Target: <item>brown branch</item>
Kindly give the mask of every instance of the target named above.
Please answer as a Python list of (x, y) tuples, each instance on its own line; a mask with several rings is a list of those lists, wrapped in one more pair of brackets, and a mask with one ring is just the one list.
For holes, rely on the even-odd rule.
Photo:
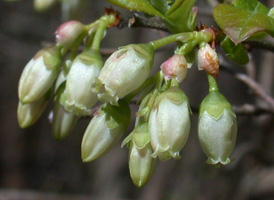
[(134, 28), (148, 28), (155, 29), (167, 32), (169, 32), (168, 28), (167, 27), (162, 21), (159, 17), (154, 17), (146, 18), (137, 13), (135, 13), (126, 21), (122, 22), (119, 24), (119, 28), (125, 28), (123, 27)]
[(235, 76), (235, 78), (236, 78), (244, 83), (250, 88), (253, 90), (254, 94), (255, 94), (266, 102), (270, 105), (270, 108), (273, 112), (274, 110), (274, 100), (270, 95), (266, 93), (260, 85), (258, 85), (258, 83), (246, 75), (242, 73), (239, 73), (233, 70), (232, 68), (223, 65), (219, 67), (221, 68), (220, 69), (229, 73)]
[(258, 49), (268, 50), (269, 51), (274, 52), (274, 42), (272, 41), (266, 40), (262, 40), (256, 41), (258, 40), (254, 41), (256, 40), (252, 41), (251, 39), (251, 41), (247, 41), (243, 42), (244, 45), (247, 50)]

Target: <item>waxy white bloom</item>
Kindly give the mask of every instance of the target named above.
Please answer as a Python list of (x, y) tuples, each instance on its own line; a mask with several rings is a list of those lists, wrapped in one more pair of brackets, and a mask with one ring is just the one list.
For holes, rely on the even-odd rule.
[(97, 51), (93, 50), (88, 50), (77, 56), (73, 62), (71, 67), (67, 76), (66, 87), (66, 94), (67, 99), (65, 102), (65, 108), (70, 111), (72, 111), (77, 115), (89, 115), (91, 111), (91, 107), (97, 102), (97, 94), (92, 92), (92, 86), (95, 82), (95, 81), (98, 76), (103, 65), (102, 57)]
[(64, 23), (59, 26), (55, 33), (56, 35), (56, 43), (64, 47), (68, 48), (72, 46), (73, 44), (80, 36), (86, 29), (84, 25), (81, 22), (73, 20)]
[(19, 98), (22, 103), (28, 103), (37, 101), (42, 98), (45, 94), (52, 86), (58, 74), (61, 62), (61, 57), (59, 51), (56, 47), (50, 47), (41, 50), (35, 55), (33, 59), (28, 63), (24, 69), (20, 78), (18, 90)]
[(187, 63), (186, 59), (183, 55), (175, 54), (161, 65), (160, 67), (162, 72), (164, 76), (166, 81), (170, 80), (170, 79), (174, 78), (180, 83), (184, 80), (187, 74)]
[(49, 99), (50, 97), (51, 91), (48, 92), (48, 93), (38, 100), (37, 101), (25, 104), (19, 101), (18, 105), (17, 114), (18, 122), (20, 127), (22, 128), (26, 128), (32, 125), (39, 119), (46, 107)]
[(98, 86), (102, 85), (102, 87), (98, 94), (98, 99), (105, 102), (109, 102), (114, 105), (117, 105), (117, 101), (133, 91), (140, 87), (147, 78), (151, 70), (154, 54), (154, 48), (149, 44), (133, 44), (121, 48), (110, 56), (105, 63), (102, 69), (98, 78), (99, 81)]
[(113, 106), (109, 104), (105, 104), (95, 113), (86, 130), (83, 137), (81, 149), (83, 162), (88, 162), (94, 160), (110, 150), (112, 146), (117, 143), (128, 126), (130, 121), (130, 111), (128, 105), (120, 101), (120, 106)]
[(182, 90), (177, 87), (172, 87), (158, 96), (157, 96), (152, 110), (150, 114), (149, 121), (149, 132), (151, 136), (151, 144), (154, 151), (152, 155), (154, 157), (158, 157), (162, 160), (166, 160), (172, 157), (175, 158), (180, 158), (179, 153), (185, 145), (187, 141), (189, 135), (190, 129), (190, 113), (188, 99)]
[(206, 46), (201, 47), (198, 51), (198, 55), (197, 59), (198, 63), (197, 62), (198, 68), (199, 70), (203, 70), (203, 69), (209, 74), (215, 77), (216, 78), (219, 72), (219, 61), (218, 56), (215, 50), (208, 44), (204, 45)]
[(129, 143), (129, 168), (131, 177), (133, 181), (136, 186), (141, 187), (149, 180), (153, 173), (155, 169), (155, 167), (157, 163), (157, 159), (151, 156), (153, 152), (150, 141), (150, 136), (148, 130), (148, 123), (146, 122), (144, 123), (138, 124), (134, 129), (132, 133), (125, 139), (122, 145), (122, 147), (125, 143)]
[(199, 113), (198, 131), (199, 139), (200, 143), (204, 152), (208, 157), (207, 164), (221, 164), (225, 165), (231, 163), (230, 156), (234, 149), (235, 144), (237, 135), (237, 124), (236, 117), (225, 97), (218, 92), (210, 92), (208, 96), (204, 99), (201, 105)]

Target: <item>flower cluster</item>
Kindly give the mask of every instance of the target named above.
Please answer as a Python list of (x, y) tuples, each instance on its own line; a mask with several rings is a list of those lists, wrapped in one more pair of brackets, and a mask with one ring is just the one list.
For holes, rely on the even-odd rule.
[[(209, 93), (201, 104), (199, 114), (198, 135), (203, 150), (208, 157), (208, 164), (228, 164), (235, 144), (237, 129), (236, 117), (232, 110), (230, 105), (223, 95), (219, 92), (216, 80), (219, 68), (218, 56), (213, 48), (208, 44), (213, 38), (211, 31), (192, 32), (168, 37), (163, 40), (173, 42), (178, 40), (184, 43), (175, 54), (160, 66), (160, 71), (149, 77), (152, 68), (155, 50), (161, 46), (162, 39), (144, 44), (133, 44), (121, 47), (104, 62), (99, 51), (99, 46), (106, 28), (111, 25), (116, 24), (117, 16), (112, 13), (104, 16), (90, 25), (84, 25), (76, 21), (70, 21), (60, 26), (56, 32), (56, 45), (45, 48), (37, 53), (34, 57), (26, 66), (21, 76), (18, 91), (19, 95), (18, 118), (20, 127), (25, 128), (35, 123), (43, 112), (51, 96), (54, 96), (54, 106), (52, 120), (52, 134), (57, 141), (66, 137), (81, 117), (86, 116), (93, 116), (82, 138), (81, 152), (83, 162), (88, 162), (96, 159), (109, 151), (121, 138), (126, 131), (130, 123), (130, 113), (129, 104), (133, 98), (139, 94), (139, 109), (136, 115), (135, 126), (132, 132), (124, 139), (122, 146), (127, 145), (129, 149), (129, 171), (134, 184), (140, 187), (144, 185), (152, 175), (158, 159), (164, 161), (172, 158), (176, 159), (180, 158), (180, 152), (186, 144), (190, 133), (191, 123), (190, 117), (191, 111), (188, 98), (178, 85), (186, 78), (188, 67), (193, 64), (188, 55), (190, 49), (194, 51), (196, 45), (200, 46), (197, 55), (197, 61), (199, 69), (203, 69), (208, 73)], [(84, 50), (78, 54), (78, 47), (82, 44), (86, 45)], [(100, 102), (98, 108), (93, 106)]]

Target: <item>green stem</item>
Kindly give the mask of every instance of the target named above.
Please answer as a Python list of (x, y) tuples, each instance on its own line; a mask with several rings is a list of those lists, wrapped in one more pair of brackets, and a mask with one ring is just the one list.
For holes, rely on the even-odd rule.
[(115, 22), (115, 16), (113, 15), (106, 15), (102, 17), (101, 16), (100, 21), (98, 27), (96, 31), (92, 45), (92, 48), (96, 50), (99, 50), (102, 38), (103, 38), (104, 34), (105, 31), (107, 27)]
[(219, 91), (218, 85), (216, 80), (217, 79), (212, 76), (213, 75), (207, 74), (208, 81), (209, 85), (209, 92), (214, 92)]
[(191, 42), (190, 43), (190, 45), (186, 46), (189, 52), (191, 47), (192, 49), (198, 44), (202, 42), (206, 42), (206, 43), (210, 42), (213, 38), (213, 34), (210, 32), (206, 31), (202, 31), (196, 32), (198, 31), (192, 31), (194, 32), (181, 33), (168, 36), (154, 41), (151, 41), (150, 43), (154, 48), (155, 50), (170, 43), (178, 41), (185, 43)]

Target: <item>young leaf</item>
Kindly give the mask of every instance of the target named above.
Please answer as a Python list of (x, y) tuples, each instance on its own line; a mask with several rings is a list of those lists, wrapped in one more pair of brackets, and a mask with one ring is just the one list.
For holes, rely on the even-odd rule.
[(228, 36), (226, 36), (224, 40), (221, 43), (222, 48), (223, 48), (226, 53), (226, 57), (227, 56), (231, 59), (238, 63), (238, 64), (243, 65), (249, 62), (249, 58), (242, 44), (241, 43), (237, 45), (236, 45), (232, 42)]
[[(196, 13), (193, 12), (192, 9), (196, 1), (197, 0), (184, 0), (183, 3), (182, 3), (171, 13), (168, 10), (169, 15), (164, 18), (163, 19), (166, 24), (172, 33), (176, 33), (192, 31), (195, 29), (196, 23)], [(182, 0), (178, 0), (173, 4), (177, 3)], [(171, 6), (170, 10), (172, 8)]]
[(164, 17), (164, 15), (157, 10), (152, 6), (148, 0), (106, 0), (113, 4), (124, 8), (133, 11), (140, 11), (145, 13), (151, 15), (162, 17)]
[(213, 13), (214, 18), (217, 23), (220, 27), (230, 38), (236, 45), (245, 40), (252, 35), (259, 32), (268, 32), (274, 38), (274, 19), (260, 12), (243, 9), (224, 4), (219, 4), (214, 8)]
[(170, 6), (168, 4), (166, 0), (149, 0), (150, 4), (156, 9), (163, 14), (165, 14), (167, 10), (168, 10)]
[(256, 0), (234, 0), (233, 3), (234, 6), (238, 8), (247, 9), (247, 10), (259, 12), (263, 14), (267, 15), (270, 9), (269, 8), (265, 6), (261, 3)]

